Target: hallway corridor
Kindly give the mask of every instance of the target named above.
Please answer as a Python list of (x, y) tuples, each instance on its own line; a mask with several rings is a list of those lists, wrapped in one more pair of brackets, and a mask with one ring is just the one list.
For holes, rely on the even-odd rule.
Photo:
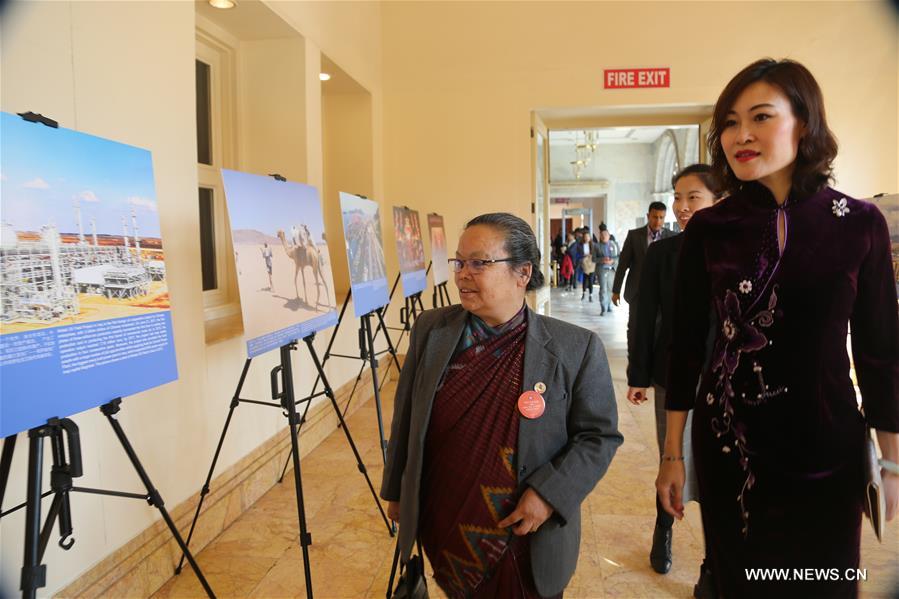
[[(691, 597), (704, 550), (698, 505), (688, 504), (684, 521), (675, 524), (672, 571), (666, 576), (655, 574), (649, 566), (648, 556), (655, 517), (653, 482), (658, 468), (652, 403), (636, 407), (626, 402), (626, 306), (614, 309), (611, 316), (599, 318), (599, 302), (580, 302), (580, 292), (568, 293), (552, 290), (553, 316), (597, 331), (604, 342), (612, 370), (619, 409), (619, 425), (625, 439), (608, 472), (583, 505), (583, 536), (577, 572), (565, 592), (566, 599), (613, 597)], [(336, 430), (302, 462), (308, 521), (314, 544), (310, 548), (314, 593), (321, 598), (384, 597), (394, 545), (385, 530), (341, 433)], [(288, 481), (273, 488), (197, 556), (218, 597), (305, 597), (305, 590), (292, 483)], [(890, 524), (884, 545), (877, 544), (866, 521), (863, 529), (862, 568), (868, 568), (868, 581), (860, 584), (861, 597), (886, 597), (896, 577), (899, 540), (896, 521)], [(371, 400), (348, 421), (352, 432), (378, 487), (381, 473), (374, 404)], [(200, 586), (188, 570), (168, 582), (154, 597), (202, 597)], [(385, 399), (385, 419), (390, 420), (392, 388)], [(431, 583), (431, 597), (443, 597)]]

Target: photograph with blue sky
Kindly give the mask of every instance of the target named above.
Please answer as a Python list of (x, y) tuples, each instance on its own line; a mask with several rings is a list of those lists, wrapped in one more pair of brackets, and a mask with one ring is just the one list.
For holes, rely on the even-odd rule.
[(229, 216), (248, 357), (254, 357), (333, 325), (337, 322), (336, 300), (331, 259), (324, 236), (324, 219), (318, 191), (315, 187), (300, 183), (276, 180), (272, 177), (222, 169), (222, 177)]
[(232, 229), (255, 230), (272, 236), (279, 230), (289, 231), (294, 223), (303, 223), (308, 227), (315, 243), (322, 243), (324, 230), (323, 217), (317, 189), (311, 186), (290, 181), (282, 182), (269, 177), (223, 169), (222, 175), (225, 186), (229, 213)]
[(161, 238), (151, 156), (146, 150), (63, 128), (55, 129), (40, 124), (28, 122), (15, 115), (0, 112), (0, 132), (5, 150), (0, 157), (0, 184), (2, 188), (2, 220), (18, 232), (39, 231), (43, 225), (53, 224), (61, 234), (78, 233), (75, 204), (79, 205), (84, 235), (90, 234), (90, 222), (95, 220), (97, 234), (116, 235), (122, 234), (122, 217), (126, 217), (130, 231), (132, 208), (138, 220), (140, 237)]

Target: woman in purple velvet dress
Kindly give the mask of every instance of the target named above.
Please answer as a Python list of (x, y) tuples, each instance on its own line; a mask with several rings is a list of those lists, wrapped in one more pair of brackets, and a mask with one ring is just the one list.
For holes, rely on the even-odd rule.
[[(692, 436), (704, 530), (719, 595), (726, 597), (786, 596), (851, 597), (858, 594), (854, 573), (859, 564), (865, 422), (877, 431), (885, 466), (883, 472), (888, 520), (895, 515), (899, 493), (899, 476), (889, 470), (899, 459), (899, 320), (887, 225), (878, 208), (828, 187), (838, 146), (826, 123), (820, 89), (809, 71), (797, 62), (767, 60), (750, 64), (727, 85), (716, 104), (709, 141), (714, 166), (732, 195), (696, 215), (685, 233), (675, 288), (675, 319), (667, 393), (667, 437), (657, 485), (661, 503), (671, 514), (682, 518), (684, 473), (681, 446), (687, 410), (694, 408)], [(865, 416), (858, 411), (846, 346), (850, 327), (853, 355)], [(715, 312), (718, 328), (711, 358), (704, 367), (710, 310)], [(754, 581), (756, 568), (781, 568), (779, 581)]]

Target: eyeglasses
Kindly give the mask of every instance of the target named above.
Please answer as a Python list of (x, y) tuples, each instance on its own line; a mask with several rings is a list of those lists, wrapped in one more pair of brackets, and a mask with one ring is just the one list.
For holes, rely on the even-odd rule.
[(467, 264), (471, 272), (476, 273), (480, 273), (488, 266), (497, 263), (514, 261), (514, 258), (504, 258), (502, 259), (491, 259), (487, 260), (477, 259), (470, 259), (466, 260), (458, 259), (448, 259), (448, 263), (453, 272), (461, 272)]

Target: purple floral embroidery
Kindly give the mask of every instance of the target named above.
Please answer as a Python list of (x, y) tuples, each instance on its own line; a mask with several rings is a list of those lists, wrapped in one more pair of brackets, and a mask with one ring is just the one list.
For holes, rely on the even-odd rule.
[(738, 296), (732, 290), (727, 290), (723, 305), (719, 304), (719, 312), (722, 316), (723, 347), (718, 352), (712, 365), (712, 369), (716, 372), (721, 371), (718, 379), (724, 383), (725, 391), (730, 398), (734, 395), (731, 385), (730, 380), (740, 363), (740, 358), (743, 353), (758, 351), (767, 345), (768, 341), (764, 334), (751, 322), (744, 321)]
[[(746, 476), (738, 498), (743, 525), (742, 534), (747, 535), (749, 514), (745, 504), (745, 495), (755, 484), (755, 477), (750, 467), (749, 453), (744, 426), (734, 420), (732, 377), (739, 366), (743, 355), (757, 352), (770, 344), (762, 329), (773, 326), (777, 297), (777, 285), (771, 291), (766, 308), (750, 316), (744, 316), (739, 297), (731, 290), (726, 291), (724, 301), (718, 301), (718, 310), (722, 323), (721, 335), (715, 354), (711, 370), (719, 375), (715, 390), (718, 404), (722, 411), (721, 415), (711, 420), (712, 428), (718, 438), (725, 438), (722, 452), (728, 454), (735, 450), (739, 464)], [(765, 388), (762, 387), (758, 404), (765, 400)], [(706, 401), (711, 405), (714, 401), (714, 394), (709, 394)], [(755, 303), (749, 309), (755, 308)]]

